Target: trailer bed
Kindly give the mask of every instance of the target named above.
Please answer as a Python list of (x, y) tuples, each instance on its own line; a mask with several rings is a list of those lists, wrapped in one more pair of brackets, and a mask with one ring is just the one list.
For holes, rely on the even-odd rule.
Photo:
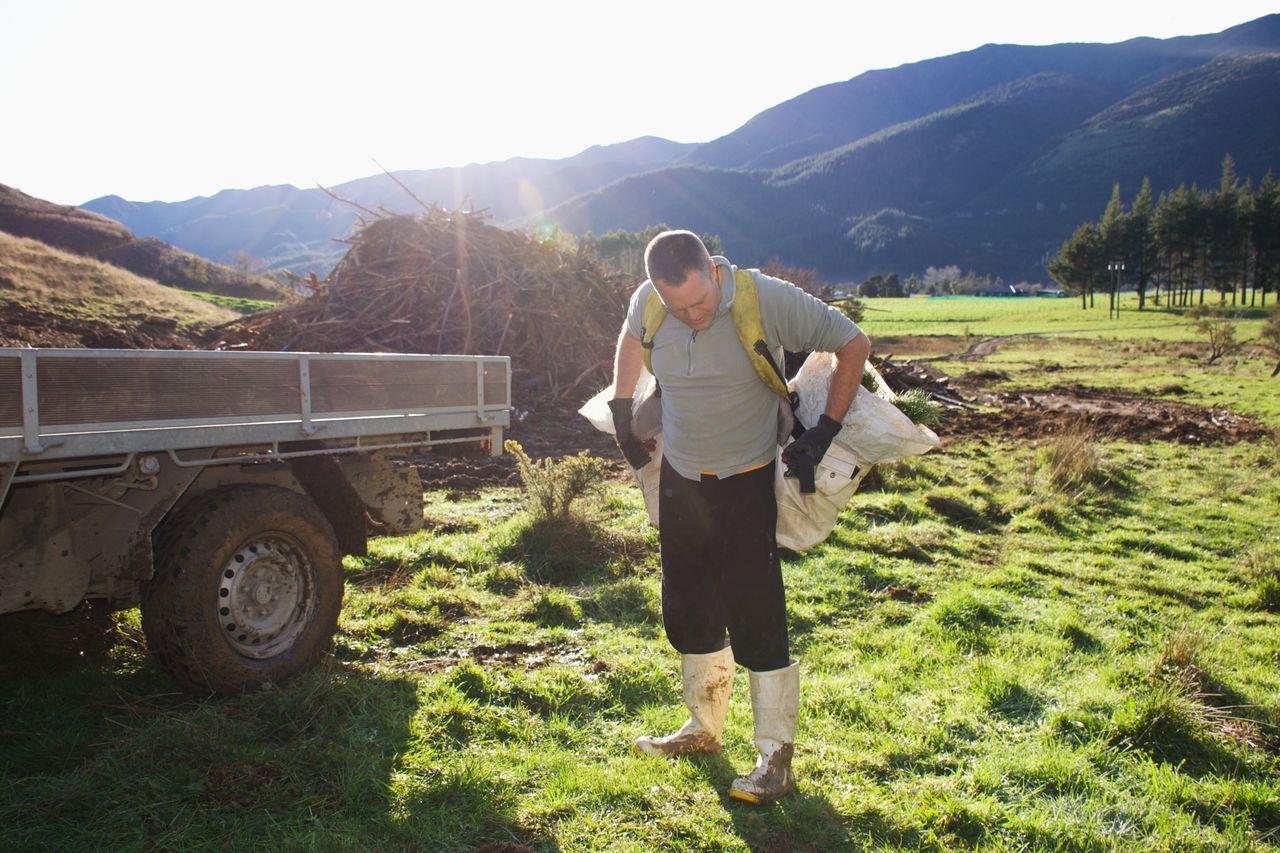
[(500, 453), (502, 429), (510, 425), (511, 369), (508, 357), (399, 354), (349, 354), (0, 348), (0, 474), (24, 462), (93, 457), (122, 453), (175, 451), (226, 445), (348, 439), (358, 442), (369, 436), (483, 429), (491, 430), (491, 453)]

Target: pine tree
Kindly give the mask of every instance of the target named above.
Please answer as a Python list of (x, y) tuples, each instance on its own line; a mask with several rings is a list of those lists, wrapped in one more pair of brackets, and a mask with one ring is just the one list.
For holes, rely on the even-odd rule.
[[(1230, 289), (1234, 302), (1235, 290), (1232, 277), (1238, 262), (1238, 236), (1240, 232), (1239, 200), (1240, 190), (1234, 160), (1228, 153), (1223, 160), (1220, 186), (1216, 194), (1209, 196), (1205, 211), (1208, 226), (1205, 263), (1211, 282), (1220, 295), (1220, 303), (1225, 305), (1226, 293)], [(1201, 303), (1203, 305), (1203, 281)]]
[(1104, 265), (1109, 271), (1108, 279), (1110, 304), (1109, 315), (1117, 310), (1121, 277), (1119, 270), (1114, 269), (1113, 265), (1128, 269), (1131, 265), (1126, 257), (1129, 242), (1128, 231), (1128, 220), (1121, 197), (1119, 182), (1113, 184), (1112, 194), (1098, 227), (1105, 259)]
[(1082, 301), (1080, 306), (1087, 309), (1096, 281), (1100, 278), (1099, 269), (1105, 275), (1104, 247), (1097, 227), (1092, 223), (1084, 223), (1078, 227), (1071, 237), (1059, 249), (1049, 261), (1048, 269), (1051, 276), (1068, 293), (1080, 293)]
[(1139, 310), (1144, 309), (1146, 289), (1155, 275), (1156, 255), (1153, 228), (1154, 215), (1151, 184), (1148, 177), (1144, 177), (1140, 190), (1133, 203), (1129, 216), (1129, 240), (1128, 255), (1134, 262), (1133, 275), (1139, 299)]
[(1280, 286), (1280, 183), (1269, 169), (1254, 195), (1249, 224), (1250, 240), (1255, 258), (1254, 277), (1254, 294), (1260, 287), (1262, 291), (1262, 304), (1265, 308), (1268, 291)]

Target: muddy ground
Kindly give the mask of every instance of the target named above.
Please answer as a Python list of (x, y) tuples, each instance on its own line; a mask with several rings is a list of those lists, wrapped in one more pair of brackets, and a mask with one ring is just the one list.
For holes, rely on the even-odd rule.
[(125, 323), (113, 324), (89, 319), (75, 319), (9, 302), (0, 303), (0, 347), (110, 348), (115, 349), (198, 349), (199, 343), (166, 323), (158, 324), (148, 322), (142, 316)]
[(981, 410), (952, 412), (938, 432), (945, 444), (975, 438), (1036, 440), (1086, 426), (1105, 439), (1139, 442), (1168, 441), (1189, 445), (1225, 444), (1262, 438), (1270, 434), (1268, 427), (1253, 419), (1227, 410), (1076, 385), (1021, 391), (985, 391), (966, 383), (959, 387), (969, 389), (969, 398), (985, 407)]
[[(1229, 410), (1076, 385), (1028, 390), (988, 390), (985, 384), (1007, 378), (994, 370), (950, 379), (947, 386), (969, 402), (972, 408), (950, 409), (937, 432), (945, 446), (973, 439), (1036, 442), (1068, 430), (1092, 428), (1102, 439), (1138, 442), (1169, 441), (1187, 445), (1215, 445), (1260, 439), (1272, 433), (1263, 423)], [(625, 472), (611, 436), (598, 432), (574, 408), (534, 413), (516, 421), (507, 436), (520, 442), (534, 459), (576, 454), (581, 449), (610, 460), (618, 475)], [(517, 484), (515, 461), (509, 455), (479, 462), (471, 458), (422, 456), (419, 467), (425, 482), (434, 487), (469, 490), (492, 484)], [(936, 364), (929, 367), (930, 374), (946, 377)]]

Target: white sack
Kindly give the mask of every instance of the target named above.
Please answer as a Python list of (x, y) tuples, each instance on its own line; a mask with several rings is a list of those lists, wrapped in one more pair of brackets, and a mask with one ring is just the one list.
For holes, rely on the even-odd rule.
[(837, 516), (850, 499), (870, 469), (870, 465), (861, 461), (851, 452), (833, 442), (815, 469), (815, 493), (801, 494), (799, 478), (784, 477), (785, 465), (782, 461), (779, 447), (775, 473), (775, 494), (778, 506), (778, 513), (776, 533), (778, 545), (798, 551), (806, 550), (824, 541), (833, 529)]
[[(926, 427), (914, 423), (893, 404), (893, 393), (868, 361), (865, 369), (878, 379), (879, 395), (860, 387), (840, 430), (815, 471), (815, 494), (801, 494), (799, 478), (785, 478), (780, 445), (776, 457), (775, 490), (778, 505), (777, 544), (796, 551), (803, 551), (827, 539), (839, 515), (875, 462), (890, 462), (925, 453), (940, 444), (936, 435)], [(650, 520), (656, 528), (659, 522), (658, 502), (662, 449), (661, 422), (661, 397), (653, 393), (656, 387), (649, 373), (643, 371), (633, 398), (633, 431), (643, 440), (652, 437), (658, 442), (648, 465), (632, 472), (641, 488)], [(824, 411), (835, 357), (826, 353), (811, 353), (790, 385), (801, 397), (796, 413), (801, 423), (812, 427)], [(601, 391), (579, 410), (597, 429), (613, 435), (612, 417), (606, 403), (615, 396), (612, 386)]]
[[(928, 428), (914, 423), (890, 401), (859, 386), (854, 403), (843, 420), (841, 430), (834, 438), (833, 445), (840, 445), (868, 465), (896, 461), (927, 452), (939, 445), (939, 438)], [(788, 386), (799, 393), (798, 419), (807, 427), (815, 425), (825, 409), (830, 378), (834, 368), (834, 355), (827, 353), (812, 353)], [(881, 380), (878, 385), (891, 395), (887, 386)], [(869, 363), (867, 371), (875, 371)]]
[[(640, 469), (632, 469), (628, 466), (640, 486), (651, 522), (657, 528), (659, 484), (663, 444), (661, 432), (661, 396), (654, 393), (657, 387), (651, 374), (643, 370), (632, 398), (633, 433), (642, 441), (652, 438), (656, 444), (649, 463)], [(579, 413), (588, 419), (595, 428), (610, 435), (615, 434), (612, 415), (607, 403), (616, 395), (612, 384), (593, 397), (579, 409)]]
[[(633, 431), (643, 440), (654, 436), (661, 430), (659, 406), (658, 411), (658, 424), (653, 425), (650, 418), (640, 410), (652, 396), (657, 387), (651, 374), (646, 371), (642, 371), (633, 394)], [(596, 429), (611, 435), (615, 433), (610, 409), (607, 403), (615, 397), (614, 385), (610, 384), (594, 396), (577, 411), (589, 420)], [(641, 431), (642, 427), (647, 431), (651, 430), (650, 435), (643, 435)]]

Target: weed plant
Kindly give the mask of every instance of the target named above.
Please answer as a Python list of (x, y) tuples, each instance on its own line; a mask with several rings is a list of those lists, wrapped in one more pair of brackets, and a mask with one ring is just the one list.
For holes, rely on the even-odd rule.
[(575, 456), (554, 460), (547, 457), (539, 462), (533, 461), (518, 442), (508, 439), (503, 448), (515, 457), (522, 485), (525, 507), (533, 520), (553, 525), (565, 523), (570, 517), (573, 503), (579, 499), (600, 491), (606, 468), (606, 462), (583, 451)]

